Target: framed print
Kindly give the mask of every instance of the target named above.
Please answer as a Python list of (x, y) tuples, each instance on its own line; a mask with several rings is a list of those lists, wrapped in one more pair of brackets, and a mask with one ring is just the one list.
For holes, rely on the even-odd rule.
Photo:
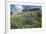
[(44, 27), (42, 21), (42, 11), (45, 11), (43, 9), (45, 8), (42, 6), (45, 6), (41, 3), (27, 3), (23, 2), (25, 3), (21, 3), (17, 2), (19, 3), (15, 2), (7, 2), (6, 5), (6, 32), (9, 32), (7, 33), (12, 32), (10, 33), (17, 31), (28, 31), (26, 30), (31, 31), (39, 31), (43, 30)]

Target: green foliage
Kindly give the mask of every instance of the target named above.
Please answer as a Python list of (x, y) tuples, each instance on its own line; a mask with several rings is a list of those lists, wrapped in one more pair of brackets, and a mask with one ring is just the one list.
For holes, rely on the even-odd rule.
[[(42, 18), (40, 17), (35, 16), (37, 15), (37, 12), (28, 12), (31, 13), (36, 17), (34, 17), (35, 19), (34, 18), (32, 24), (30, 24), (26, 23), (26, 17), (24, 17), (20, 14), (19, 16), (19, 14), (11, 16), (10, 18), (11, 20), (11, 29), (15, 29), (22, 28), (37, 28), (42, 27), (42, 23), (41, 22)], [(23, 13), (26, 14), (28, 13)]]

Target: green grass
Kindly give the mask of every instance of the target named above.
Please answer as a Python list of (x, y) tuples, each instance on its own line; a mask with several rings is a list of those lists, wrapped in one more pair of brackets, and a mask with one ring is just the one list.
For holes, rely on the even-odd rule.
[[(36, 14), (37, 16), (37, 11), (34, 12), (34, 11), (30, 12), (26, 12), (22, 14), (20, 14), (14, 15), (10, 17), (11, 21), (10, 25), (11, 23), (11, 29), (15, 29), (22, 28), (38, 28), (42, 27), (42, 22), (41, 24), (42, 18), (43, 17), (37, 17)], [(33, 24), (27, 24), (26, 21), (26, 17), (23, 17), (23, 15), (24, 15), (28, 14), (26, 15), (30, 14), (31, 12), (34, 16), (35, 14), (35, 18), (32, 23)]]

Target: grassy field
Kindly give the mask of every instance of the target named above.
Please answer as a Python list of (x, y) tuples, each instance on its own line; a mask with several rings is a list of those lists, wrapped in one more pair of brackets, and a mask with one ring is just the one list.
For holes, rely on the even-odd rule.
[[(40, 11), (27, 11), (22, 13), (14, 15), (13, 14), (10, 18), (11, 22), (10, 25), (11, 23), (11, 29), (15, 29), (26, 28), (41, 28), (42, 26), (42, 17), (38, 17), (37, 14), (37, 12), (42, 12)], [(30, 16), (31, 13), (33, 16), (33, 20), (29, 23), (25, 20), (27, 20), (27, 16)]]

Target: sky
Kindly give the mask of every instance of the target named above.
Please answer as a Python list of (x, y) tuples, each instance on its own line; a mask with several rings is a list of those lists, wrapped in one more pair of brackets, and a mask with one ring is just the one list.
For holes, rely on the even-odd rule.
[(10, 6), (10, 10), (13, 11), (17, 12), (15, 11), (21, 11), (27, 9), (37, 8), (41, 9), (41, 6), (37, 6), (31, 5), (19, 5), (11, 4)]
[(20, 5), (11, 5), (10, 7), (11, 11), (16, 11), (14, 12), (18, 11), (22, 11), (23, 9), (24, 8)]

